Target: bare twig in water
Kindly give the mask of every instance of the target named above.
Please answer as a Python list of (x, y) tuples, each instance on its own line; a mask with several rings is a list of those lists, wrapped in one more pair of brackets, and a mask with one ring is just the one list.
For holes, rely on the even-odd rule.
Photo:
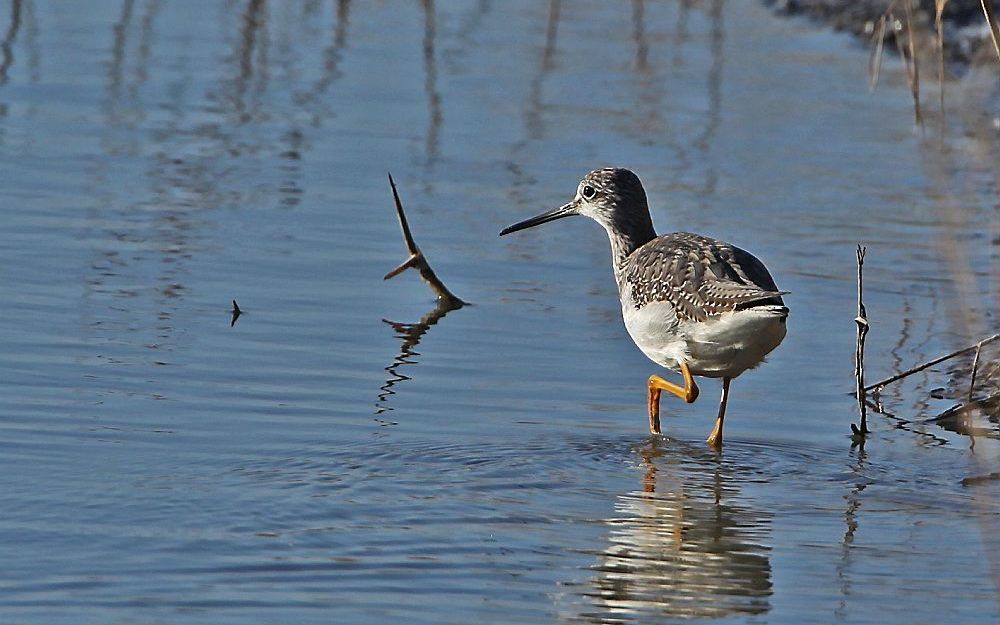
[(992, 6), (991, 0), (981, 0), (981, 3), (984, 14), (989, 26), (994, 46), (998, 56), (998, 60), (1000, 60), (1000, 24), (998, 24), (997, 18)]
[(410, 267), (418, 270), (421, 277), (435, 293), (439, 301), (444, 301), (457, 307), (467, 304), (465, 302), (450, 292), (444, 284), (436, 275), (428, 263), (425, 257), (413, 239), (391, 172), (388, 177), (392, 191), (398, 218), (400, 223), (405, 244), (410, 255), (404, 262), (384, 276), (384, 280), (388, 280), (398, 275)]
[(961, 485), (966, 487), (988, 482), (993, 481), (1000, 480), (1000, 472), (994, 472), (989, 474), (978, 476), (972, 476), (964, 478), (960, 481)]
[(974, 345), (954, 351), (895, 375), (875, 383), (867, 386), (863, 389), (865, 392), (881, 388), (892, 383), (952, 358), (980, 349), (982, 345), (988, 344), (1000, 338), (1000, 332), (983, 339)]
[(863, 438), (869, 431), (867, 427), (864, 375), (864, 349), (865, 339), (869, 329), (869, 325), (863, 300), (863, 266), (866, 249), (859, 244), (857, 248), (857, 260), (858, 274), (857, 278), (858, 292), (858, 312), (855, 321), (857, 325), (857, 344), (855, 364), (856, 384), (857, 396), (860, 414), (860, 426), (850, 425), (855, 437)]
[(958, 404), (946, 410), (940, 414), (924, 421), (926, 423), (933, 423), (945, 429), (971, 438), (970, 450), (975, 448), (975, 437), (979, 436), (996, 440), (1000, 438), (995, 428), (991, 426), (975, 426), (974, 419), (978, 416), (986, 416), (995, 415), (998, 407), (1000, 407), (1000, 393), (994, 393), (986, 397), (964, 404)]
[(976, 351), (971, 372), (969, 392), (967, 401), (970, 403), (973, 401), (973, 397), (979, 361), (982, 347), (982, 342), (979, 342), (976, 347)]
[[(399, 372), (401, 366), (417, 364), (413, 357), (419, 355), (415, 349), (429, 329), (451, 311), (459, 309), (467, 304), (450, 292), (433, 271), (413, 238), (392, 175), (388, 175), (393, 195), (396, 211), (409, 257), (400, 265), (385, 275), (384, 279), (389, 280), (411, 267), (418, 270), (421, 277), (437, 295), (437, 302), (435, 308), (423, 316), (417, 323), (411, 324), (399, 323), (383, 319), (383, 322), (391, 326), (402, 341), (399, 353), (385, 369), (390, 376), (381, 387), (376, 403), (376, 415), (392, 410), (388, 403), (388, 398), (396, 393), (392, 386), (411, 378)], [(396, 425), (396, 422), (382, 420), (376, 417), (376, 421), (381, 425)]]

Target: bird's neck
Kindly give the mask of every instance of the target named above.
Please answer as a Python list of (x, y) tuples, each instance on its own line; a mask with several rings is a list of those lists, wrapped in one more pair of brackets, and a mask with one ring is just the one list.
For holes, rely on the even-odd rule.
[(613, 263), (616, 275), (620, 275), (629, 256), (638, 248), (655, 238), (656, 234), (647, 210), (643, 210), (640, 214), (614, 224), (604, 224), (605, 228), (608, 234), (611, 246)]

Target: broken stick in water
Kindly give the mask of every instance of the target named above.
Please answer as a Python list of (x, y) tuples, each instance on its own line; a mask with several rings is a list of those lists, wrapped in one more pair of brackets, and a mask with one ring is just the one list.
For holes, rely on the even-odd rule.
[(431, 268), (422, 252), (416, 244), (410, 231), (391, 172), (388, 176), (393, 195), (398, 218), (402, 230), (404, 241), (410, 255), (404, 262), (384, 276), (384, 280), (389, 280), (409, 268), (416, 268), (422, 278), (436, 294), (439, 301), (447, 303), (453, 309), (463, 306), (467, 303), (451, 293)]
[(982, 346), (992, 342), (1000, 338), (1000, 332), (983, 339), (976, 344), (949, 353), (890, 377), (867, 386), (863, 389), (865, 392), (882, 388), (887, 385), (957, 356), (981, 349)]
[(864, 383), (864, 345), (869, 326), (863, 301), (863, 266), (866, 249), (859, 244), (857, 248), (857, 260), (858, 274), (857, 278), (858, 292), (858, 312), (855, 321), (857, 325), (857, 343), (855, 363), (856, 385), (856, 391), (860, 414), (860, 426), (850, 425), (855, 438), (863, 438), (869, 431), (867, 427), (865, 394), (866, 390)]
[(980, 357), (982, 346), (982, 341), (977, 344), (970, 379), (970, 383), (968, 395), (968, 403), (972, 403), (973, 399), (974, 391), (977, 373)]

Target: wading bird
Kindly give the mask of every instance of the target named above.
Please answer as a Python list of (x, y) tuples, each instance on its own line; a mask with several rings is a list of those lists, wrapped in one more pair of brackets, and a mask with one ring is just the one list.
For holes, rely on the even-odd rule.
[(593, 170), (580, 181), (574, 199), (563, 206), (502, 229), (500, 236), (572, 215), (588, 216), (606, 229), (610, 240), (614, 273), (618, 285), (625, 327), (637, 346), (651, 361), (682, 374), (683, 387), (654, 374), (648, 379), (648, 413), (651, 433), (660, 434), (659, 405), (663, 389), (690, 403), (696, 400), (700, 391), (692, 376), (722, 378), (722, 392), (717, 420), (707, 442), (711, 447), (720, 448), (731, 379), (760, 364), (785, 337), (788, 312), (779, 290), (763, 263), (750, 253), (725, 242), (695, 234), (678, 232), (657, 236), (654, 231), (643, 186), (635, 173), (619, 167)]

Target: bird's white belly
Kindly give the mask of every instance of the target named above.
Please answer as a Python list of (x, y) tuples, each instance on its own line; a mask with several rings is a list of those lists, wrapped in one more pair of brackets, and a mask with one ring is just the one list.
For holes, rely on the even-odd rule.
[(720, 315), (701, 322), (679, 321), (668, 304), (653, 302), (637, 310), (631, 305), (623, 306), (623, 316), (627, 330), (640, 350), (653, 361), (662, 366), (676, 370), (685, 361), (693, 374), (708, 377), (735, 377), (763, 362), (765, 356), (780, 344), (786, 333), (787, 308), (778, 305), (759, 306)]

